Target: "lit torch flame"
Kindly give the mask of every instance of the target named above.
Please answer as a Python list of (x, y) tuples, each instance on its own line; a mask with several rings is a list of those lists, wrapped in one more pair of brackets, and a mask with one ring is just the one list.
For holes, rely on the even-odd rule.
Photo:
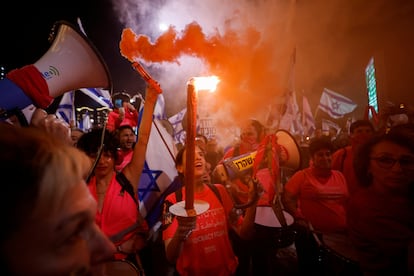
[(216, 76), (209, 76), (207, 77), (194, 77), (189, 80), (190, 84), (192, 84), (195, 88), (197, 91), (204, 90), (211, 92), (215, 92), (216, 89), (218, 84), (220, 81), (218, 77)]
[(219, 81), (218, 77), (214, 76), (208, 77), (194, 77), (189, 80), (187, 84), (187, 111), (188, 115), (187, 118), (186, 147), (186, 168), (185, 172), (186, 182), (185, 196), (186, 194), (185, 203), (185, 209), (189, 217), (195, 215), (196, 211), (194, 208), (194, 173), (195, 151), (196, 121), (197, 123), (197, 91), (202, 90), (207, 90), (211, 92), (215, 91)]

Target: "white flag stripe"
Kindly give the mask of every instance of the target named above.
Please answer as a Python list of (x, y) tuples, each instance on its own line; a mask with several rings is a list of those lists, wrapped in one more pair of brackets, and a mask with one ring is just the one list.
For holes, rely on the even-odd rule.
[(173, 128), (174, 134), (174, 139), (176, 143), (180, 143), (184, 144), (185, 140), (185, 132), (182, 125), (182, 121), (186, 113), (187, 109), (185, 108), (181, 110), (181, 111), (174, 115), (168, 118), (168, 120), (171, 124)]
[(298, 106), (296, 98), (296, 94), (294, 91), (290, 91), (287, 96), (286, 105), (286, 111), (285, 113), (280, 120), (279, 125), (279, 129), (284, 129), (288, 131), (293, 134), (297, 134), (302, 135), (303, 133), (303, 128), (302, 123), (300, 119), (299, 107)]
[(302, 118), (303, 124), (305, 135), (311, 136), (316, 129), (315, 122), (307, 97), (303, 96), (303, 104), (302, 108), (303, 110)]
[(341, 130), (341, 127), (337, 124), (329, 120), (323, 119), (322, 120), (322, 131), (327, 131), (327, 133), (330, 129), (331, 128), (335, 129), (337, 132), (338, 134)]
[(290, 132), (291, 132), (291, 128), (293, 124), (293, 121), (294, 119), (292, 114), (286, 112), (281, 119), (279, 123), (279, 128), (282, 129), (286, 130)]
[(156, 104), (154, 108), (154, 117), (160, 120), (166, 119), (165, 118), (165, 100), (163, 94), (158, 95), (158, 96)]
[(55, 114), (58, 118), (63, 120), (69, 124), (70, 124), (71, 120), (76, 121), (75, 115), (73, 111), (74, 99), (74, 95), (73, 91), (63, 94), (63, 95), (56, 111)]
[(303, 135), (303, 126), (300, 117), (299, 107), (297, 103), (295, 87), (295, 72), (296, 52), (296, 48), (294, 48), (291, 58), (291, 64), (288, 81), (288, 89), (286, 95), (286, 110), (285, 114), (281, 118), (279, 124), (279, 128), (284, 129), (288, 131), (293, 134), (299, 135)]
[(78, 120), (75, 109), (75, 94), (78, 90), (83, 93), (103, 107), (113, 108), (111, 97), (108, 91), (103, 89), (91, 88), (83, 88), (76, 90), (67, 92), (63, 94), (60, 102), (56, 110), (55, 115), (69, 124), (74, 123), (74, 126), (86, 131), (90, 129), (92, 125), (90, 121), (91, 117), (91, 114), (86, 115), (82, 114), (81, 118)]
[(179, 112), (176, 114), (168, 118), (169, 122), (173, 125), (176, 125), (182, 122), (183, 118), (185, 115), (187, 110), (186, 109), (185, 107), (184, 109), (183, 109)]
[(81, 115), (81, 118), (79, 122), (78, 128), (85, 132), (87, 132), (92, 127), (90, 115), (88, 111), (87, 112)]
[[(175, 161), (174, 159), (177, 152), (173, 138), (158, 120), (154, 119), (152, 124), (156, 124), (151, 129), (146, 152), (146, 162), (150, 171), (157, 171), (162, 172), (155, 180), (157, 187), (148, 187), (153, 184), (148, 174), (149, 172), (142, 174), (140, 181), (140, 189), (144, 190), (148, 188), (149, 190), (140, 192), (140, 211), (144, 218), (147, 216), (147, 210), (153, 209), (154, 204), (158, 202), (160, 195), (171, 183), (177, 174), (175, 166)], [(151, 176), (155, 176), (151, 172), (150, 172)], [(159, 190), (155, 189), (159, 187)]]
[(303, 133), (303, 126), (300, 117), (299, 107), (297, 103), (296, 92), (294, 91), (293, 90), (290, 96), (291, 99), (290, 100), (291, 105), (290, 109), (292, 113), (291, 113), (293, 117), (293, 123), (291, 128), (291, 132), (294, 134), (297, 134), (302, 135)]
[(333, 118), (337, 119), (342, 117), (346, 114), (350, 113), (355, 110), (358, 105), (348, 98), (329, 89), (325, 88), (322, 93), (318, 107), (318, 108), (327, 113)]
[(99, 104), (104, 107), (108, 107), (113, 108), (111, 98), (108, 92), (102, 89), (92, 88), (81, 88), (83, 89), (78, 89), (81, 91)]

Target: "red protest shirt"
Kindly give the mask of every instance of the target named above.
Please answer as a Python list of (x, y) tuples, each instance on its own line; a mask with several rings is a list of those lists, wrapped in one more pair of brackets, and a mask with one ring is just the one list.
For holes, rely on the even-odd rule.
[[(114, 172), (110, 183), (106, 191), (102, 209), (102, 211), (97, 210), (95, 220), (97, 224), (106, 236), (110, 237), (117, 234), (139, 222), (140, 220), (139, 208), (134, 200), (127, 191), (122, 191), (122, 186), (116, 179), (116, 173)], [(140, 225), (137, 231), (132, 231), (125, 235), (120, 242), (116, 242), (115, 245), (119, 245), (128, 240), (139, 231), (146, 231), (148, 227), (144, 222), (144, 225)], [(96, 185), (96, 177), (92, 177), (88, 186), (92, 195), (98, 200)], [(127, 255), (118, 253), (114, 255), (116, 259), (123, 259)]]
[(311, 223), (315, 230), (325, 233), (336, 232), (343, 232), (347, 230), (346, 215), (346, 211), (345, 206), (349, 196), (346, 181), (344, 176), (340, 171), (333, 170), (329, 178), (326, 183), (321, 183), (312, 173), (312, 168), (310, 167), (295, 173), (284, 186), (285, 191), (295, 196), (298, 200), (299, 209), (297, 213), (301, 213), (305, 219)]
[(125, 110), (125, 115), (123, 119), (121, 121), (119, 118), (119, 114), (118, 110), (114, 110), (108, 113), (108, 119), (106, 127), (109, 131), (113, 131), (119, 127), (120, 126), (125, 125), (129, 125), (134, 128), (136, 128), (138, 124), (138, 111), (136, 110), (131, 111), (129, 110)]
[[(222, 184), (215, 184), (220, 193), (222, 203), (212, 190), (206, 186), (201, 192), (197, 192), (193, 195), (195, 200), (201, 200), (209, 203), (209, 209), (205, 212), (197, 216), (196, 228), (184, 243), (182, 252), (177, 260), (176, 267), (180, 275), (209, 275), (222, 276), (233, 275), (238, 265), (238, 260), (234, 253), (228, 236), (229, 226), (228, 216), (233, 206), (233, 202)], [(163, 239), (166, 240), (172, 238), (178, 227), (178, 223), (175, 217), (163, 232)], [(176, 195), (173, 193), (167, 196), (166, 200), (172, 204), (176, 203)], [(185, 188), (182, 189), (183, 200), (185, 200)]]

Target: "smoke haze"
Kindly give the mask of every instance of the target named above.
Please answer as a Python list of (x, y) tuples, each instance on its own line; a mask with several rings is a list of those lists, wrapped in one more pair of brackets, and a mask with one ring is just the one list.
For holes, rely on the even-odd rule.
[[(190, 0), (170, 1), (149, 1), (115, 0), (113, 4), (118, 17), (123, 25), (130, 30), (129, 48), (133, 53), (133, 58), (144, 64), (163, 88), (169, 115), (176, 113), (186, 106), (186, 83), (191, 77), (203, 75), (217, 75), (221, 80), (217, 93), (212, 97), (199, 95), (199, 106), (208, 106), (208, 115), (213, 116), (224, 126), (228, 124), (237, 124), (241, 118), (254, 117), (263, 122), (271, 104), (281, 103), (291, 77), (300, 104), (302, 94), (309, 98), (312, 107), (316, 108), (324, 86), (350, 98), (359, 105), (361, 113), (367, 102), (364, 69), (370, 57), (375, 53), (395, 54), (402, 47), (413, 47), (413, 40), (401, 41), (409, 36), (413, 6), (409, 1), (345, 1), (341, 0), (323, 1), (247, 0), (243, 1), (225, 0), (194, 1)], [(292, 70), (292, 56), (295, 51), (296, 62)], [(392, 56), (393, 60), (401, 57)]]

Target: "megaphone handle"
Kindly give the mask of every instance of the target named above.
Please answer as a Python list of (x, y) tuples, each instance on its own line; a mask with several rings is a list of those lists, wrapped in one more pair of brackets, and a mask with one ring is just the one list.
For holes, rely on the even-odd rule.
[[(6, 84), (6, 88), (13, 90), (6, 94), (12, 97), (6, 101), (1, 102), (3, 109), (10, 109), (17, 108), (22, 109), (33, 103), (36, 106), (45, 109), (51, 104), (54, 98), (49, 95), (49, 91), (48, 84), (39, 70), (33, 65), (27, 65), (23, 67), (11, 70), (1, 82)], [(10, 103), (8, 101), (16, 102), (17, 99), (17, 105), (8, 107), (3, 105)], [(6, 96), (2, 94), (2, 99)]]
[(262, 194), (258, 192), (258, 187), (259, 181), (255, 178), (250, 178), (249, 181), (249, 185), (253, 185), (254, 193), (254, 198), (253, 198), (249, 201), (243, 204), (238, 204), (234, 203), (234, 208), (239, 209), (246, 209), (250, 207), (254, 204), (260, 199), (261, 195)]

